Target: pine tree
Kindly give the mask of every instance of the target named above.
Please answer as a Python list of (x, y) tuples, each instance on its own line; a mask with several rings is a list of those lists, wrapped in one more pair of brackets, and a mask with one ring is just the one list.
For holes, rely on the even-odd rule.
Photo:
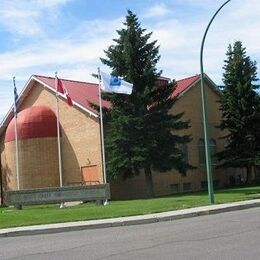
[(255, 90), (259, 87), (253, 85), (253, 82), (257, 80), (257, 73), (256, 62), (251, 61), (250, 57), (246, 55), (246, 50), (240, 41), (235, 42), (233, 47), (229, 44), (227, 54), (227, 61), (225, 59), (223, 79), (224, 84), (223, 93), (221, 97), (221, 103), (222, 119), (220, 129), (225, 130), (229, 133), (224, 137), (227, 141), (224, 151), (219, 153), (218, 157), (221, 161), (223, 167), (245, 167), (247, 170), (247, 181), (251, 183), (252, 171), (259, 162), (260, 154), (260, 146), (259, 131), (260, 119), (259, 98), (257, 93)]
[(103, 98), (109, 100), (113, 107), (106, 113), (106, 126), (105, 144), (107, 156), (107, 167), (108, 173), (111, 178), (115, 178), (119, 176), (126, 178), (137, 175), (144, 170), (148, 197), (154, 196), (153, 182), (152, 177), (152, 169), (163, 171), (167, 171), (173, 168), (184, 174), (191, 166), (185, 162), (180, 145), (188, 142), (192, 139), (188, 135), (181, 136), (177, 135), (177, 131), (189, 127), (189, 122), (185, 122), (181, 120), (183, 113), (174, 115), (169, 113), (176, 100), (171, 96), (176, 86), (175, 80), (164, 86), (156, 87), (156, 79), (161, 75), (161, 71), (157, 71), (156, 66), (160, 58), (157, 41), (151, 41), (151, 37), (152, 33), (146, 33), (146, 29), (141, 28), (137, 16), (129, 10), (124, 24), (126, 28), (117, 31), (119, 38), (112, 40), (116, 43), (105, 50), (106, 57), (100, 60), (112, 69), (112, 74), (120, 76), (129, 82), (134, 84), (132, 95), (108, 94), (103, 95)]

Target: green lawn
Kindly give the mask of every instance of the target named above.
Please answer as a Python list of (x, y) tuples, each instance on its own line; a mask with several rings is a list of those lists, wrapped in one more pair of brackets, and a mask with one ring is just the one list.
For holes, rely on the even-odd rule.
[[(95, 203), (87, 203), (76, 206), (59, 209), (58, 205), (27, 206), (23, 206), (23, 210), (19, 210), (9, 207), (0, 207), (0, 228), (41, 224), (64, 222), (85, 220), (109, 218), (115, 217), (147, 214), (180, 209), (195, 207), (204, 205), (208, 205), (208, 196), (207, 192), (198, 192), (196, 193), (182, 194), (170, 196), (151, 199), (134, 200), (116, 201), (112, 201), (108, 206), (96, 206)], [(255, 186), (253, 187), (248, 187), (217, 190), (215, 193), (215, 203), (219, 204), (227, 202), (260, 198), (260, 186)]]

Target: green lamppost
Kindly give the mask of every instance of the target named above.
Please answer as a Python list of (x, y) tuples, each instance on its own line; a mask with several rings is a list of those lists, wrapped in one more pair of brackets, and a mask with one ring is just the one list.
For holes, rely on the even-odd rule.
[(211, 154), (209, 145), (208, 126), (208, 121), (207, 110), (205, 94), (204, 83), (203, 59), (203, 51), (205, 39), (210, 26), (212, 22), (221, 9), (229, 2), (232, 0), (228, 0), (218, 9), (211, 19), (206, 29), (202, 40), (200, 52), (200, 66), (201, 74), (200, 72), (201, 88), (201, 100), (202, 104), (203, 122), (204, 133), (205, 147), (206, 167), (207, 173), (208, 190), (209, 200), (210, 204), (214, 204), (214, 197), (213, 184), (212, 173)]

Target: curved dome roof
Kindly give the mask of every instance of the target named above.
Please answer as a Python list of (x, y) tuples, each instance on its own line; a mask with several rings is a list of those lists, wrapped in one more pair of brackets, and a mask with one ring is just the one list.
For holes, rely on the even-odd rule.
[[(17, 121), (17, 125), (18, 139), (26, 139), (44, 137), (57, 137), (57, 121), (55, 113), (47, 106), (35, 106), (25, 109), (18, 113)], [(15, 117), (10, 122), (7, 128), (5, 136), (5, 142), (9, 142), (15, 140)]]

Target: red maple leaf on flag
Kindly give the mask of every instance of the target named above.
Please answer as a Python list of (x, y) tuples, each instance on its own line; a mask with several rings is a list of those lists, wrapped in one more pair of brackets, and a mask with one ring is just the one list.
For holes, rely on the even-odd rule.
[(69, 106), (73, 106), (73, 102), (67, 90), (63, 85), (61, 80), (60, 79), (56, 79), (58, 80), (57, 85), (57, 91), (60, 93), (65, 95), (67, 100), (67, 102)]

